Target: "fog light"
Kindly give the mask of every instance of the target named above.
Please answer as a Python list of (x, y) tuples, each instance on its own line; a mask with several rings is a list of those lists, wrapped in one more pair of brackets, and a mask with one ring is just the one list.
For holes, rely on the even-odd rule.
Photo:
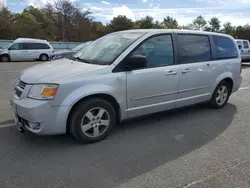
[(33, 129), (39, 129), (41, 124), (39, 123), (35, 123), (29, 122), (29, 126)]

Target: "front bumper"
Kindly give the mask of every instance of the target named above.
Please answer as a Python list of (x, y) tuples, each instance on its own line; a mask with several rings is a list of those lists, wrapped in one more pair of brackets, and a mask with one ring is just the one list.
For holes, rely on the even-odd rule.
[(67, 119), (66, 115), (68, 108), (66, 107), (52, 107), (49, 102), (50, 101), (41, 101), (28, 98), (25, 98), (20, 100), (13, 97), (10, 101), (13, 110), (13, 114), (15, 119), (15, 121), (18, 125), (22, 125), (23, 128), (38, 135), (48, 135), (65, 134), (66, 132), (66, 123)]

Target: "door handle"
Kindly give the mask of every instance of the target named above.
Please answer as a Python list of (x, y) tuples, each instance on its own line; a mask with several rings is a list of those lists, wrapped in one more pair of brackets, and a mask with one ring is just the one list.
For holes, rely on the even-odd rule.
[(181, 73), (184, 74), (191, 72), (191, 70), (189, 69), (184, 69), (186, 70), (182, 70)]
[(177, 73), (177, 72), (170, 70), (169, 71), (165, 71), (165, 75), (176, 75)]

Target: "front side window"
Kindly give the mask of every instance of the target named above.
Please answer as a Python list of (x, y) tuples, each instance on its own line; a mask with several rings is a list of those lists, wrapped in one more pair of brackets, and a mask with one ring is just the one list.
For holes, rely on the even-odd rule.
[(116, 59), (122, 53), (133, 43), (140, 37), (145, 33), (141, 32), (117, 32), (119, 33), (115, 33), (109, 34), (94, 41), (76, 53), (73, 57), (74, 59), (87, 63), (103, 65), (108, 65), (113, 63)]
[(13, 45), (8, 49), (13, 50), (23, 50), (24, 48), (23, 49), (23, 44), (21, 43), (17, 43)]
[(132, 56), (137, 55), (141, 55), (146, 57), (147, 61), (147, 67), (155, 67), (160, 66), (171, 65), (174, 63), (173, 58), (173, 47), (171, 35), (164, 35), (160, 36), (156, 36), (149, 39), (138, 47), (133, 53)]
[(213, 58), (216, 59), (220, 59), (237, 58), (238, 56), (238, 52), (234, 42), (230, 38), (222, 36), (213, 36), (214, 44), (215, 46), (213, 54)]
[(211, 60), (211, 50), (210, 46), (209, 37), (204, 35), (179, 34), (177, 35), (178, 43), (178, 63), (182, 64), (189, 63), (202, 62)]
[(249, 47), (249, 42), (247, 41), (243, 41), (243, 45), (245, 49), (248, 49)]

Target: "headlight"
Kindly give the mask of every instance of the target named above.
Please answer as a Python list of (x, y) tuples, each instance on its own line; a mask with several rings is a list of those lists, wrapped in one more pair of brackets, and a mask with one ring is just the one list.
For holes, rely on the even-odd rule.
[(41, 100), (50, 100), (54, 99), (54, 97), (56, 94), (58, 87), (58, 85), (54, 84), (36, 84), (32, 86), (29, 92), (28, 97), (31, 98)]

